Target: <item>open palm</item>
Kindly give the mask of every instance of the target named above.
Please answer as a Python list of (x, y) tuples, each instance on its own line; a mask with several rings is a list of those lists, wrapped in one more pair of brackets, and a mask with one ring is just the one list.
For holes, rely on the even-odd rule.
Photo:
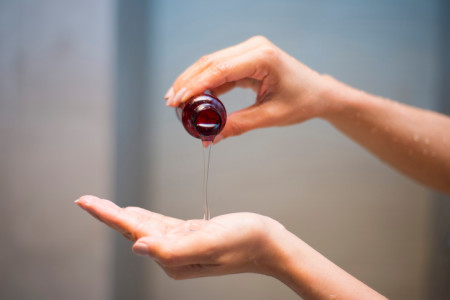
[(151, 256), (171, 278), (180, 279), (245, 272), (267, 273), (266, 259), (271, 253), (269, 238), (273, 225), (282, 227), (279, 223), (267, 217), (251, 213), (237, 213), (218, 216), (208, 221), (202, 220), (182, 220), (169, 217), (140, 208), (134, 207), (121, 208), (110, 201), (91, 196), (84, 196), (76, 201), (77, 204), (99, 220), (116, 230), (135, 243), (132, 250), (137, 254)]

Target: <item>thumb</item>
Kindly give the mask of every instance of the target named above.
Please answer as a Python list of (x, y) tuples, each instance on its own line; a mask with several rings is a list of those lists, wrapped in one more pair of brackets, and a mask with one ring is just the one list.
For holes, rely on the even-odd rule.
[(138, 239), (133, 246), (132, 250), (135, 254), (143, 256), (149, 256), (164, 266), (171, 267), (200, 263), (208, 263), (211, 259), (208, 254), (211, 254), (214, 248), (212, 243), (208, 242), (209, 238), (207, 236), (200, 234), (192, 234), (173, 239), (169, 239), (166, 237), (156, 237), (148, 236)]
[(274, 116), (273, 110), (268, 109), (269, 107), (264, 103), (256, 103), (249, 107), (232, 113), (227, 116), (226, 124), (224, 128), (220, 134), (215, 138), (214, 142), (215, 144), (226, 138), (233, 136), (237, 136), (249, 131), (260, 128), (272, 126), (274, 122)]

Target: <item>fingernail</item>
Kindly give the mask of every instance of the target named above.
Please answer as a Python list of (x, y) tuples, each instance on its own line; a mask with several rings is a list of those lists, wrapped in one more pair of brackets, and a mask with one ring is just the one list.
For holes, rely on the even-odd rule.
[(74, 202), (78, 205), (83, 205), (87, 206), (90, 205), (90, 204), (93, 200), (94, 196), (83, 196), (79, 198)]
[(178, 106), (183, 98), (186, 92), (186, 88), (184, 87), (180, 89), (172, 99), (170, 102), (171, 105), (174, 106)]
[(170, 87), (168, 91), (166, 93), (164, 98), (167, 100), (168, 100), (173, 97), (174, 92), (173, 87)]
[(148, 250), (148, 246), (145, 244), (140, 242), (136, 242), (138, 243), (135, 243), (132, 249), (134, 254), (141, 256), (149, 256)]

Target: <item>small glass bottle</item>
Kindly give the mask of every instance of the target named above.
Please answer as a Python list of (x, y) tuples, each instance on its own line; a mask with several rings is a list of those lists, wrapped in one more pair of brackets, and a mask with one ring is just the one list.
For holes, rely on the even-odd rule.
[(187, 132), (194, 137), (206, 141), (212, 142), (215, 136), (221, 132), (225, 125), (227, 116), (226, 110), (222, 102), (208, 91), (200, 95), (190, 98), (189, 100), (177, 107), (176, 112), (178, 118), (182, 123)]

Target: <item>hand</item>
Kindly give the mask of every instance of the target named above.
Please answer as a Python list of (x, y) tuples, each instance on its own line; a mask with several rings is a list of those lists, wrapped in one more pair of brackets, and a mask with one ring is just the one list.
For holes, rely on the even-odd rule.
[(386, 299), (335, 265), (294, 235), (273, 219), (252, 213), (236, 213), (216, 217), (208, 221), (202, 220), (191, 220), (185, 221), (168, 217), (136, 207), (121, 208), (109, 201), (92, 196), (83, 196), (75, 202), (92, 215), (134, 242), (133, 250), (136, 254), (148, 256), (154, 259), (171, 278), (180, 279), (248, 272), (260, 273), (275, 277), (291, 288), (305, 299)]
[(329, 106), (324, 104), (320, 95), (324, 85), (323, 81), (327, 79), (304, 65), (281, 50), (263, 37), (257, 36), (237, 45), (203, 57), (180, 75), (166, 95), (167, 105), (175, 107), (195, 95), (209, 89), (216, 95), (220, 95), (236, 87), (252, 88), (257, 94), (256, 103), (249, 107), (233, 113), (228, 116), (225, 128), (215, 141), (215, 143), (226, 137), (238, 135), (253, 129), (274, 126), (283, 126), (298, 123), (325, 113)]
[(250, 213), (241, 213), (229, 214), (213, 218), (209, 221), (201, 220), (191, 220), (185, 221), (168, 217), (136, 207), (121, 208), (107, 200), (103, 200), (93, 196), (85, 196), (77, 200), (77, 204), (99, 220), (121, 233), (127, 238), (135, 242), (133, 250), (136, 254), (149, 256), (155, 260), (171, 278), (179, 279), (247, 272), (261, 273), (270, 275), (271, 264), (275, 263), (271, 257), (276, 249), (271, 242), (272, 235), (276, 232), (286, 230), (279, 223), (267, 217)]

